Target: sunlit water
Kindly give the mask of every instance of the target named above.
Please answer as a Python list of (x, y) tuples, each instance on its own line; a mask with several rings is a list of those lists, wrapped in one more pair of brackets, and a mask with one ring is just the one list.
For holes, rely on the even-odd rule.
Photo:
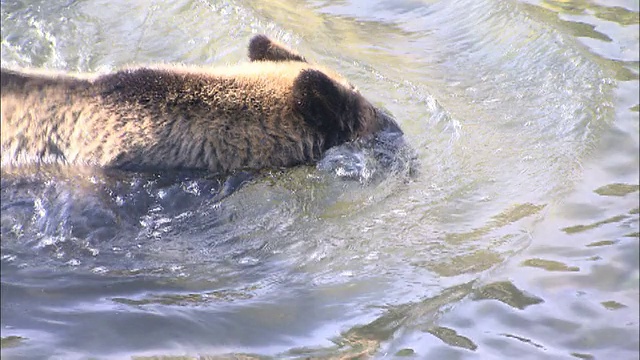
[(27, 168), (2, 172), (1, 332), (3, 358), (123, 358), (148, 355), (232, 356), (290, 358), (370, 358), (463, 359), (631, 359), (639, 357), (639, 236), (638, 2), (633, 0), (494, 1), (488, 0), (280, 1), (2, 1), (2, 66), (44, 67), (77, 71), (103, 71), (134, 63), (173, 62), (217, 64), (245, 62), (247, 41), (253, 33), (266, 33), (288, 44), (308, 58), (339, 71), (359, 87), (364, 95), (397, 117), (410, 149), (388, 154), (384, 146), (344, 146), (330, 151), (318, 166), (261, 174), (224, 198), (225, 188), (244, 179), (216, 179), (200, 173), (140, 174), (79, 167)]

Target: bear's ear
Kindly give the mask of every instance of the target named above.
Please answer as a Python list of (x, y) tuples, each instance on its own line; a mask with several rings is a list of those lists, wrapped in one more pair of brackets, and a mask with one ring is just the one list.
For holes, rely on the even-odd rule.
[(293, 61), (306, 62), (305, 58), (284, 46), (270, 39), (264, 35), (256, 35), (250, 40), (249, 47), (249, 57), (250, 61), (271, 61), (275, 62), (282, 61)]
[(360, 97), (336, 82), (319, 70), (307, 69), (302, 71), (294, 81), (293, 94), (294, 107), (299, 111), (308, 124), (318, 129), (326, 135), (325, 146), (330, 147), (342, 143), (351, 139), (360, 126), (359, 111)]

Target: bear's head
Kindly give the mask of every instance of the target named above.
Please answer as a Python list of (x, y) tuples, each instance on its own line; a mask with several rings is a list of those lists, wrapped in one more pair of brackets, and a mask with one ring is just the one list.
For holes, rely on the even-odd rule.
[(300, 72), (294, 80), (292, 92), (292, 107), (298, 111), (307, 123), (325, 134), (325, 149), (355, 139), (372, 137), (381, 131), (402, 134), (402, 131), (393, 118), (373, 105), (361, 95), (357, 89), (341, 76), (331, 71), (308, 63), (304, 57), (263, 35), (256, 35), (251, 40), (249, 46), (249, 57), (252, 62), (294, 62), (303, 63), (308, 66), (302, 67)]

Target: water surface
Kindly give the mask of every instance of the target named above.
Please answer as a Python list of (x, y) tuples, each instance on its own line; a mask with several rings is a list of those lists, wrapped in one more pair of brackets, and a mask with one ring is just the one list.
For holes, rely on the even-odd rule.
[(331, 151), (320, 165), (264, 174), (222, 200), (216, 198), (225, 181), (202, 174), (142, 174), (73, 167), (56, 167), (10, 172), (3, 169), (1, 189), (2, 281), (2, 356), (9, 358), (122, 358), (157, 355), (226, 356), (245, 353), (248, 358), (363, 358), (520, 359), (634, 359), (639, 354), (639, 205), (638, 1), (552, 0), (261, 1), (2, 1), (2, 66), (40, 67), (76, 71), (104, 71), (135, 63), (176, 62), (195, 64), (233, 64), (246, 60), (246, 44), (253, 33), (265, 33), (293, 47), (309, 59), (337, 70), (351, 80), (367, 98), (395, 115), (413, 154), (400, 154), (396, 166), (382, 170), (372, 162), (372, 149), (344, 147)]

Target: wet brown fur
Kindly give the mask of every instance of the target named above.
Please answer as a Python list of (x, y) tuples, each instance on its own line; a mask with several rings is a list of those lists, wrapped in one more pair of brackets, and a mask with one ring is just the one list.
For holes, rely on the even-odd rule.
[(314, 162), (330, 147), (361, 137), (367, 137), (388, 126), (398, 130), (394, 122), (376, 109), (340, 76), (307, 62), (303, 57), (260, 34), (251, 40), (249, 48), (250, 63), (229, 67), (214, 68), (183, 66), (157, 66), (132, 68), (102, 75), (74, 75), (66, 73), (1, 70), (1, 141), (3, 166), (37, 162), (85, 163), (109, 167), (139, 169), (205, 169), (217, 173), (226, 173), (241, 169), (279, 168)]

